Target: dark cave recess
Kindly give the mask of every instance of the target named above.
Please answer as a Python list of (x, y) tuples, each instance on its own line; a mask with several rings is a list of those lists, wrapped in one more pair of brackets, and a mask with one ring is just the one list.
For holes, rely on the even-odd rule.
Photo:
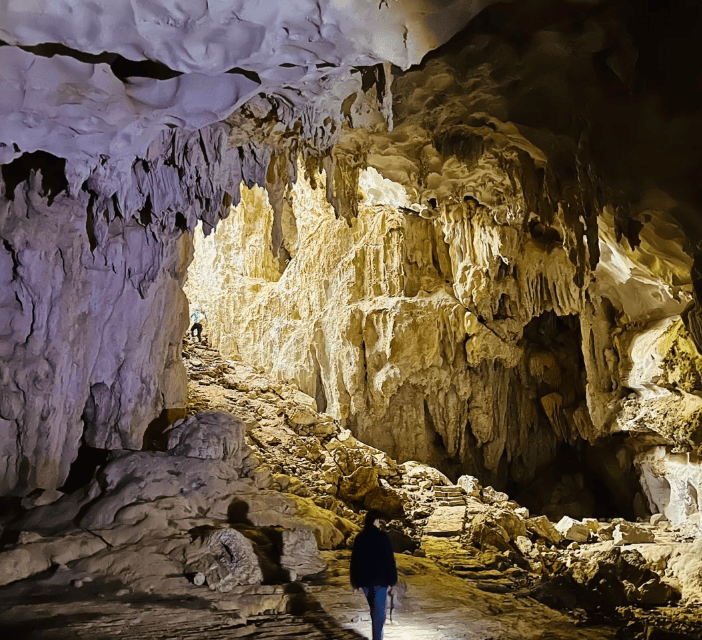
[(566, 515), (576, 519), (589, 518), (604, 519), (618, 517), (632, 521), (650, 514), (647, 507), (633, 463), (632, 456), (620, 437), (614, 437), (594, 446), (582, 440), (574, 444), (560, 443), (556, 456), (553, 462), (541, 471), (529, 485), (522, 487), (511, 481), (506, 488), (507, 493), (521, 505), (527, 507), (533, 515), (546, 515), (554, 522)]

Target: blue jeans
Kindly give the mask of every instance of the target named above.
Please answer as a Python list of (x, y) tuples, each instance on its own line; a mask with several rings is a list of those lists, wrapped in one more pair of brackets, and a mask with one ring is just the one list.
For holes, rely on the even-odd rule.
[(382, 640), (383, 632), (383, 628), (385, 621), (386, 598), (388, 587), (371, 586), (373, 587), (363, 587), (363, 591), (369, 604), (372, 623), (372, 640)]

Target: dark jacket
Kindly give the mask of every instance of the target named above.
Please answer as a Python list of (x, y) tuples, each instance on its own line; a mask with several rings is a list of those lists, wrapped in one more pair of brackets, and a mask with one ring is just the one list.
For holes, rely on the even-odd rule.
[(365, 528), (356, 538), (351, 556), (350, 573), (351, 584), (353, 588), (377, 586), (386, 587), (395, 585), (397, 581), (397, 570), (391, 543), (387, 534), (373, 525)]

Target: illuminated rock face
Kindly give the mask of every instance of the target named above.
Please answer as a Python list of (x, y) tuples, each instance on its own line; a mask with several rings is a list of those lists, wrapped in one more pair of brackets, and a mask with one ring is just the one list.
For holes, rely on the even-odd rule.
[[(242, 188), (242, 201), (207, 239), (195, 233), (195, 258), (185, 288), (192, 305), (207, 311), (210, 341), (224, 352), (260, 366), (281, 380), (293, 380), (317, 401), (317, 407), (342, 420), (361, 439), (401, 460), (420, 459), (456, 477), (467, 471), (503, 485), (532, 483), (539, 471), (555, 461), (562, 443), (595, 442), (621, 431), (643, 430), (625, 417), (648, 399), (642, 392), (635, 402), (626, 398), (624, 389), (655, 388), (652, 410), (662, 408), (660, 397), (666, 395), (666, 419), (650, 419), (644, 428), (680, 443), (696, 398), (683, 388), (694, 384), (698, 357), (678, 315), (690, 297), (680, 285), (690, 264), (675, 240), (667, 244), (668, 257), (662, 269), (640, 259), (653, 251), (644, 235), (638, 254), (611, 238), (605, 214), (600, 229), (601, 260), (595, 273), (570, 262), (563, 240), (569, 229), (557, 216), (549, 230), (527, 228), (523, 214), (500, 219), (489, 209), (470, 200), (434, 210), (413, 205), (404, 189), (369, 170), (360, 174), (358, 215), (350, 225), (336, 217), (321, 188), (324, 176), (304, 176), (300, 167), (298, 183), (287, 192), (281, 225), (288, 262), (281, 262), (272, 253), (270, 241), (275, 215), (264, 190)], [(666, 361), (667, 384), (651, 369), (649, 348), (636, 347), (649, 334), (641, 329), (650, 321), (675, 329), (659, 347), (658, 361)], [(623, 483), (630, 470), (614, 461), (625, 453), (614, 451), (612, 461), (602, 464), (610, 484)], [(631, 503), (635, 489), (619, 498)], [(686, 348), (689, 355), (681, 361), (675, 355)], [(517, 198), (513, 211), (527, 210)]]

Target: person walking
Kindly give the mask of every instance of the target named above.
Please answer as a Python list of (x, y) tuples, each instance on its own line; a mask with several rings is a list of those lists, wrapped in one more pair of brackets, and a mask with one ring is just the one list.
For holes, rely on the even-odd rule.
[(197, 333), (197, 338), (199, 342), (202, 342), (202, 337), (203, 323), (206, 319), (206, 314), (202, 311), (196, 308), (191, 315), (191, 319), (193, 322), (190, 332), (191, 333), (191, 337), (195, 338), (195, 333)]
[(397, 583), (397, 569), (390, 539), (386, 533), (378, 528), (382, 515), (379, 511), (371, 510), (366, 515), (363, 531), (356, 537), (352, 551), (350, 567), (350, 576), (351, 584), (354, 589), (362, 589), (369, 604), (372, 623), (372, 640), (382, 640), (385, 620), (387, 591)]

